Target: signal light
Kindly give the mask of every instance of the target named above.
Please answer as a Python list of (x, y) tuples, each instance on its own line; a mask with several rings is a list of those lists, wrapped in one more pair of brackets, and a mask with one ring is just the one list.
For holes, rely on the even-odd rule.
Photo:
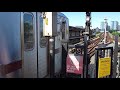
[(86, 15), (89, 16), (90, 16), (91, 12), (86, 12)]

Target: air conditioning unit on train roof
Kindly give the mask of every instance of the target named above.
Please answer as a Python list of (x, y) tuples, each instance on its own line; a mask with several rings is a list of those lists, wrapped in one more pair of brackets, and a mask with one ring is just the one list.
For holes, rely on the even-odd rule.
[(57, 12), (45, 12), (45, 14), (43, 20), (43, 36), (56, 36), (57, 34)]

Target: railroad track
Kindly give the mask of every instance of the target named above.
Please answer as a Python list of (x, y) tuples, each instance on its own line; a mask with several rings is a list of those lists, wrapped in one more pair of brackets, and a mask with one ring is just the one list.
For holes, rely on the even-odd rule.
[[(95, 49), (95, 48), (97, 45), (101, 40), (102, 38), (103, 40), (103, 33), (101, 33), (99, 37), (94, 39), (91, 39), (89, 42), (88, 49), (88, 53), (90, 56), (90, 58), (92, 54)], [(71, 53), (75, 53), (77, 51), (75, 50), (77, 49), (73, 48), (71, 49), (70, 50)], [(80, 52), (84, 49), (80, 50), (82, 49), (78, 49), (77, 48), (78, 52)], [(76, 45), (78, 44), (73, 44)], [(82, 54), (82, 53), (81, 52), (81, 54)]]
[[(87, 54), (88, 52), (88, 58), (89, 56), (88, 60), (89, 58), (88, 63), (89, 63), (92, 61), (90, 60), (91, 58), (95, 53), (95, 48), (99, 46), (97, 45), (99, 45), (102, 40), (103, 42), (104, 37), (104, 33), (102, 33), (99, 35), (100, 36), (94, 39), (89, 41), (89, 44), (87, 48), (88, 50)], [(114, 41), (112, 39), (109, 35), (109, 33), (107, 33), (106, 43), (108, 44)], [(95, 71), (94, 67), (95, 68), (94, 64), (91, 64), (89, 68), (90, 71), (88, 72), (91, 72), (89, 74), (92, 75), (90, 77), (93, 75), (91, 74), (90, 74), (91, 73), (95, 74), (93, 73), (96, 73), (93, 71)], [(79, 51), (82, 55), (83, 54), (85, 53), (81, 53), (84, 49), (83, 47), (82, 50), (80, 48)], [(77, 51), (76, 50), (75, 48), (71, 49), (74, 51), (72, 51), (73, 53)]]
[[(88, 54), (90, 58), (95, 54), (95, 49), (99, 44), (102, 40), (103, 42), (104, 37), (104, 33), (102, 33), (99, 35), (100, 36), (96, 38), (92, 40), (92, 38), (89, 42), (89, 44), (87, 48), (88, 48)], [(108, 43), (105, 45), (112, 43), (113, 41), (113, 40), (109, 35), (109, 33), (107, 33), (106, 43)], [(70, 52), (75, 53), (76, 51), (75, 47), (74, 49), (73, 47), (70, 51)], [(83, 50), (84, 49), (80, 50), (82, 49), (77, 49), (78, 51), (77, 52), (82, 52)], [(81, 54), (82, 54), (83, 53), (81, 53)]]
[[(103, 41), (104, 35), (105, 34), (101, 34), (100, 38), (99, 38), (94, 41), (91, 41), (95, 43), (94, 44), (90, 44), (88, 47), (88, 54), (90, 57), (91, 58), (95, 53), (95, 49), (99, 44), (102, 39)], [(106, 41), (106, 45), (107, 45), (113, 42), (113, 40), (109, 35), (109, 33), (107, 33)]]
[(100, 38), (96, 38), (96, 39), (91, 41), (90, 45), (88, 45), (88, 54), (90, 58), (95, 54), (95, 49), (98, 45), (103, 39), (104, 35), (102, 32), (99, 37)]

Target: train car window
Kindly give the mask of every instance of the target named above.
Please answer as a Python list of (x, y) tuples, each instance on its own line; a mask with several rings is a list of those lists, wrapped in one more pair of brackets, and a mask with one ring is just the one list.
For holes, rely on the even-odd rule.
[(39, 18), (40, 22), (40, 47), (42, 48), (46, 47), (47, 41), (45, 37), (43, 35), (43, 18), (41, 17)]
[(29, 13), (25, 13), (24, 16), (24, 49), (27, 50), (32, 50), (34, 47), (34, 37), (33, 24), (33, 15)]
[(57, 24), (60, 24), (60, 16), (58, 16), (57, 19)]
[(58, 14), (57, 19), (57, 32), (58, 32), (57, 34), (59, 37), (60, 33), (60, 27), (61, 29), (60, 20), (60, 16)]
[(62, 22), (62, 39), (65, 39), (65, 27), (66, 23), (64, 22)]

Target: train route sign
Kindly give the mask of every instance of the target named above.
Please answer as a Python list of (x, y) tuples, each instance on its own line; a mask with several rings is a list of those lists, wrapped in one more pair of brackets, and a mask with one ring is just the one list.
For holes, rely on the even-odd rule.
[(106, 57), (104, 58), (99, 58), (99, 62), (98, 66), (99, 64), (98, 69), (98, 78), (103, 78), (101, 77), (109, 76), (111, 72), (111, 58), (110, 57)]

